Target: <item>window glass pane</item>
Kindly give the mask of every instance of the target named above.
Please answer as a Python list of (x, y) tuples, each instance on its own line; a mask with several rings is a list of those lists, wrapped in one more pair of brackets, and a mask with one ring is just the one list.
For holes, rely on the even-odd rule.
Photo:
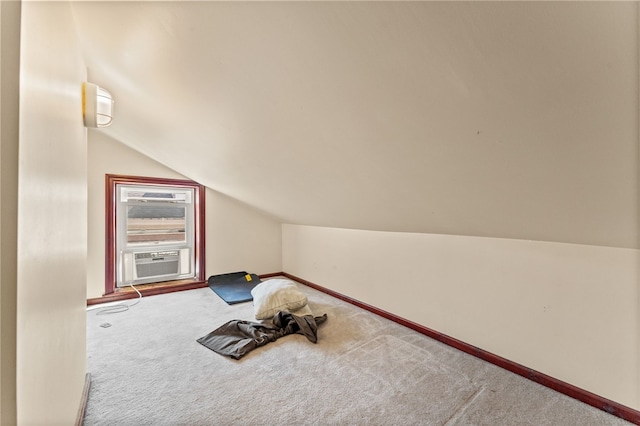
[(131, 205), (127, 206), (127, 245), (144, 244), (181, 243), (186, 242), (186, 206), (173, 206), (163, 203), (156, 204), (147, 204)]

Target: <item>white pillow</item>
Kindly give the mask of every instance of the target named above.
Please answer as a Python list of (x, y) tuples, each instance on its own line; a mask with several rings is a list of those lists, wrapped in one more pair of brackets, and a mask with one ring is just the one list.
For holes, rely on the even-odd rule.
[(301, 308), (307, 304), (307, 296), (301, 292), (293, 281), (286, 279), (270, 279), (262, 282), (252, 289), (251, 293), (253, 297), (254, 311), (256, 319), (270, 319), (279, 311), (285, 310), (294, 311)]

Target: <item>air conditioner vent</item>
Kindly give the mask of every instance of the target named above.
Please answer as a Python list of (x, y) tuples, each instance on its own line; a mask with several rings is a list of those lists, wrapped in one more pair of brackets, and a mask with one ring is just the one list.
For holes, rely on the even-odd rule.
[(125, 252), (122, 254), (123, 258), (123, 264), (122, 279), (119, 281), (118, 286), (128, 285), (132, 283), (136, 284), (165, 281), (192, 277), (189, 249), (185, 248), (177, 250), (151, 251), (145, 252)]

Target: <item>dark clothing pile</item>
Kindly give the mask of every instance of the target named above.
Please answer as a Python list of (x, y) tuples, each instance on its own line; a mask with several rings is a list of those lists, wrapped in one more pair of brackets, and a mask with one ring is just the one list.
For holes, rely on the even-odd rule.
[(196, 341), (215, 352), (238, 360), (251, 351), (289, 334), (302, 334), (313, 343), (317, 342), (317, 327), (328, 319), (326, 314), (316, 317), (310, 315), (298, 316), (286, 311), (279, 311), (270, 322), (255, 322), (240, 320), (232, 320)]

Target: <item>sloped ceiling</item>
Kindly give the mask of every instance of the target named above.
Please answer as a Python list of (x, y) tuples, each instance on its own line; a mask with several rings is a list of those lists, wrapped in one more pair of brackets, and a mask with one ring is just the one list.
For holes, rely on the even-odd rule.
[(288, 223), (389, 231), (427, 232), (544, 240), (631, 247), (637, 246), (638, 98), (638, 12), (636, 3), (542, 2), (77, 2), (72, 5), (91, 81), (111, 91), (117, 101), (114, 125), (100, 131), (201, 183)]

